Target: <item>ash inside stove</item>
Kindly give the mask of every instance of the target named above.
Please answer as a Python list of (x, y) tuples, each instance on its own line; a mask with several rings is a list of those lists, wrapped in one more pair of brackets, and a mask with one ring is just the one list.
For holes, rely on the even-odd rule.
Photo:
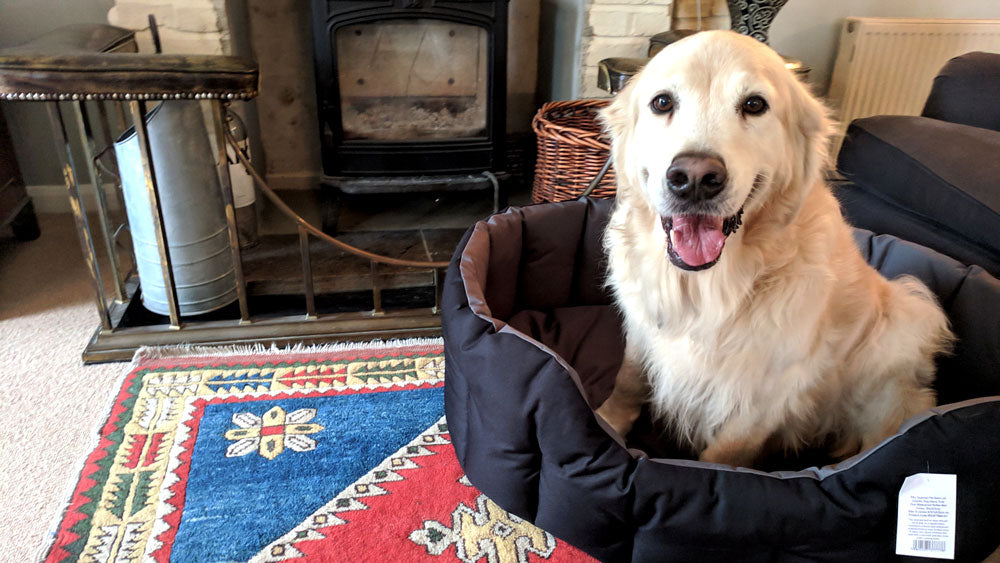
[(457, 97), (430, 97), (426, 98), (410, 97), (356, 98), (344, 100), (342, 118), (345, 139), (363, 139), (393, 141), (421, 139), (444, 139), (486, 137), (486, 108), (482, 100), (474, 96)]

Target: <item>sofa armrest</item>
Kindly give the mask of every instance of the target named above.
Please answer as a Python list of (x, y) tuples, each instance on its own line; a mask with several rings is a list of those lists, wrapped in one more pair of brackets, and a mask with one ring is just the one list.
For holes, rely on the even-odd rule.
[(954, 232), (968, 242), (1000, 256), (1000, 157), (1000, 132), (922, 117), (904, 116), (880, 116), (857, 120), (850, 125), (838, 159), (838, 169), (847, 180), (882, 199), (909, 215), (919, 217), (927, 224)]
[(921, 116), (967, 125), (1000, 131), (1000, 53), (971, 52), (952, 59), (944, 66), (934, 80), (932, 88), (922, 112)]

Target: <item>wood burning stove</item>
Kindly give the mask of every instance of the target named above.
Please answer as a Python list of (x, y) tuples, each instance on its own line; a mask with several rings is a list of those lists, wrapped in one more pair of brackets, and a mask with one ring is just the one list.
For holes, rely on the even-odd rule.
[(324, 176), (324, 182), (348, 192), (371, 191), (358, 186), (373, 186), (372, 177), (395, 177), (458, 176), (500, 171), (504, 166), (507, 12), (507, 0), (312, 0), (312, 15)]

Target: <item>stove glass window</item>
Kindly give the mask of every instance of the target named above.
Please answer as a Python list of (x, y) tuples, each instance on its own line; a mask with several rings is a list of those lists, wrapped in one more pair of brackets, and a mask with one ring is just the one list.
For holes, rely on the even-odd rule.
[(338, 28), (336, 35), (338, 80), (340, 92), (342, 129), (346, 140), (409, 141), (467, 138), (482, 138), (486, 136), (487, 60), (488, 37), (485, 29), (476, 26), (431, 19), (389, 19)]

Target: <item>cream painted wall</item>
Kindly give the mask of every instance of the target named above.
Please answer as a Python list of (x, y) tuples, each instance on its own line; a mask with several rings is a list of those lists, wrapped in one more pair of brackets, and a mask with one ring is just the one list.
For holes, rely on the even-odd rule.
[(771, 45), (782, 54), (800, 59), (813, 69), (810, 78), (819, 93), (826, 93), (836, 56), (842, 22), (847, 17), (891, 17), (981, 19), (1000, 19), (1000, 0), (790, 0), (776, 17), (771, 30)]

